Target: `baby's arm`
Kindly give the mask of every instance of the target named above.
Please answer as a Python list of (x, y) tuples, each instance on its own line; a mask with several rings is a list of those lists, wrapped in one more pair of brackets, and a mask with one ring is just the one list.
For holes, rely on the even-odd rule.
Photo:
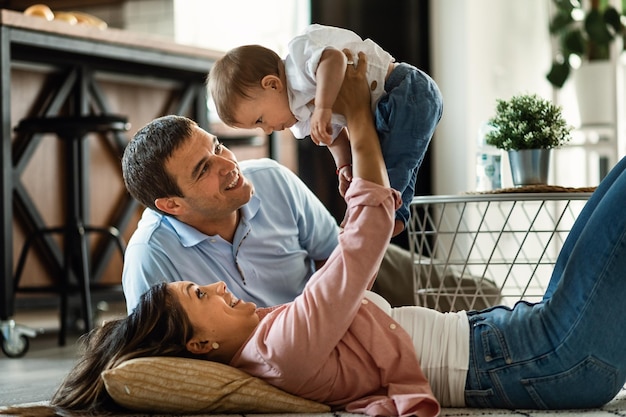
[(331, 135), (332, 131), (330, 123), (332, 114), (332, 108), (341, 87), (344, 77), (347, 63), (347, 59), (344, 53), (337, 49), (329, 47), (322, 54), (316, 72), (316, 85), (315, 108), (311, 118), (311, 138), (317, 144), (323, 143), (327, 145), (331, 143), (332, 139)]
[(347, 129), (343, 128), (339, 135), (335, 139), (328, 147), (334, 159), (337, 169), (336, 173), (337, 173), (339, 183), (338, 186), (341, 197), (344, 197), (349, 185), (352, 180), (352, 172), (350, 144), (348, 137)]

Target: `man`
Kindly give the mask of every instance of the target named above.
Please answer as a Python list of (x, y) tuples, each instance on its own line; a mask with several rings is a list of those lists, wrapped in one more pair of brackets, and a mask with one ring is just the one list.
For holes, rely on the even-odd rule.
[[(139, 131), (127, 147), (122, 163), (125, 183), (132, 195), (147, 207), (127, 247), (123, 275), (123, 285), (129, 313), (133, 309), (140, 295), (157, 282), (189, 279), (202, 283), (224, 280), (238, 297), (245, 297), (261, 306), (275, 305), (291, 300), (299, 294), (314, 270), (324, 262), (337, 244), (339, 228), (331, 214), (301, 180), (288, 169), (269, 159), (250, 160), (239, 163), (232, 152), (219, 143), (217, 138), (201, 129), (191, 120), (178, 116), (166, 116), (155, 120)], [(413, 304), (411, 271), (409, 267), (402, 275), (393, 278), (403, 299), (395, 303)], [(394, 258), (391, 267), (400, 259), (410, 262), (410, 253), (394, 246), (390, 251)], [(394, 285), (388, 285), (387, 296), (394, 291)]]

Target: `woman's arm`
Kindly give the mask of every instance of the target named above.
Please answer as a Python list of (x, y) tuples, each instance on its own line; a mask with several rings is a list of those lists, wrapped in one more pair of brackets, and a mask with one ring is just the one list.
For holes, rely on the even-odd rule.
[[(359, 58), (357, 66), (347, 65), (345, 79), (354, 80), (358, 82), (344, 82), (335, 102), (334, 110), (346, 117), (348, 130), (350, 134), (350, 141), (352, 153), (352, 175), (389, 188), (389, 181), (377, 133), (374, 126), (373, 117), (370, 106), (370, 93), (366, 79), (367, 57), (359, 51)], [(344, 50), (349, 62), (352, 61), (352, 55), (349, 50)]]

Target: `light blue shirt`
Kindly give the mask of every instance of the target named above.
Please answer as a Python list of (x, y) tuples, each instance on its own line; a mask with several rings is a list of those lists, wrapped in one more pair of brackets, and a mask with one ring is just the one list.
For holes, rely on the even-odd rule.
[(193, 281), (202, 285), (223, 281), (237, 297), (254, 302), (260, 307), (271, 306), (291, 301), (299, 294), (314, 271), (314, 260), (326, 260), (337, 244), (339, 228), (336, 221), (320, 201), (302, 181), (287, 168), (270, 159), (260, 159), (240, 162), (241, 170), (254, 186), (255, 192), (250, 201), (241, 208), (241, 218), (232, 244), (218, 236), (205, 235), (194, 228), (169, 216), (165, 216), (146, 208), (126, 249), (122, 280), (129, 314), (135, 308), (141, 295), (153, 285), (165, 281)]

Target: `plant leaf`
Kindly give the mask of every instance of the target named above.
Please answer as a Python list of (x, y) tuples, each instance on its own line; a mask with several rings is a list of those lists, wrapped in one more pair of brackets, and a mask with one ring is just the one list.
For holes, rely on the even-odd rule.
[(572, 53), (580, 56), (585, 53), (585, 48), (586, 42), (581, 31), (577, 29), (573, 29), (568, 31), (563, 35), (562, 42), (563, 53), (567, 56)]
[(614, 36), (609, 30), (603, 16), (596, 10), (591, 10), (585, 19), (585, 29), (589, 37), (589, 39), (598, 44), (599, 46), (607, 44), (612, 40)]
[(565, 29), (569, 25), (573, 23), (574, 21), (571, 15), (571, 12), (559, 10), (554, 16), (549, 26), (550, 32), (553, 35), (558, 33)]
[(550, 72), (546, 76), (549, 82), (558, 88), (562, 87), (569, 76), (570, 72), (570, 65), (566, 62), (561, 63), (554, 61), (551, 68)]
[(613, 28), (615, 33), (622, 33), (623, 29), (620, 18), (620, 14), (614, 7), (610, 6), (605, 11), (603, 17), (606, 24)]

